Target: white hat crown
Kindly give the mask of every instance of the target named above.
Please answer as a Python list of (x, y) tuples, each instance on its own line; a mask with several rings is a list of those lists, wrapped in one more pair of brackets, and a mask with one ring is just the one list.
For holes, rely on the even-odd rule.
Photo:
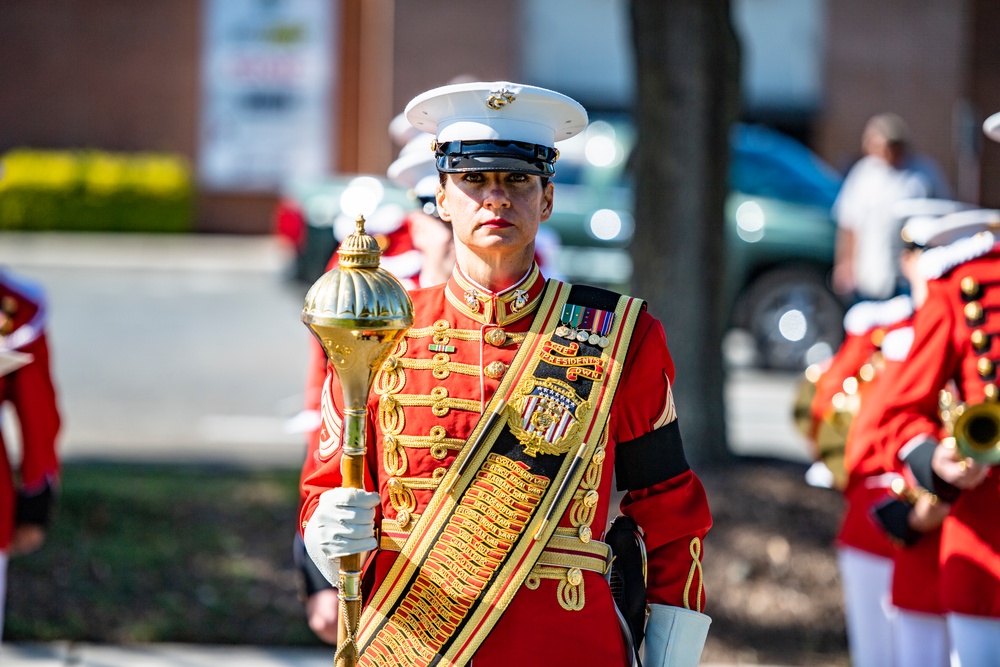
[(586, 128), (588, 120), (586, 110), (578, 102), (563, 94), (543, 88), (504, 81), (454, 84), (433, 89), (415, 97), (406, 107), (405, 114), (410, 123), (418, 129), (436, 135), (438, 143), (454, 141), (514, 141), (552, 147), (559, 141), (570, 138)]
[(1000, 112), (997, 112), (988, 117), (983, 124), (983, 130), (987, 137), (988, 137), (994, 141), (1000, 142)]

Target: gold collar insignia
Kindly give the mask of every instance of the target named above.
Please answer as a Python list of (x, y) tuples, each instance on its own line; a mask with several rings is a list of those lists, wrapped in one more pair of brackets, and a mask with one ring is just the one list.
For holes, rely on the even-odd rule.
[(545, 282), (536, 263), (521, 281), (500, 293), (493, 293), (471, 281), (457, 267), (445, 287), (447, 298), (456, 308), (469, 317), (484, 324), (492, 324), (503, 326), (519, 320), (533, 313), (539, 304)]

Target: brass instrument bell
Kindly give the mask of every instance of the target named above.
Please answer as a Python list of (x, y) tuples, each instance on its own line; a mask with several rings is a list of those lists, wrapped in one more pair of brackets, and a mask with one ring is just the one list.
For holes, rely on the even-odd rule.
[(994, 465), (1000, 462), (1000, 404), (991, 400), (966, 407), (956, 420), (954, 426), (954, 435), (957, 449), (962, 456), (987, 465)]

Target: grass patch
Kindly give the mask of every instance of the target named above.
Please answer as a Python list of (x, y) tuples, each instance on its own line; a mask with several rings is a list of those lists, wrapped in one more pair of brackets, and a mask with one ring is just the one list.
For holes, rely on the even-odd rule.
[(172, 642), (289, 645), (319, 645), (305, 623), (297, 592), (291, 545), (296, 520), (298, 472), (294, 470), (249, 470), (217, 467), (104, 464), (72, 464), (64, 467), (59, 506), (45, 546), (37, 553), (10, 561), (5, 637), (13, 641), (69, 640), (114, 643)]

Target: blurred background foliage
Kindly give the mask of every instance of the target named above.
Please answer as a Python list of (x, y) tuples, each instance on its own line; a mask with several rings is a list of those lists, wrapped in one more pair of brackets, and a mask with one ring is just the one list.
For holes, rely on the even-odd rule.
[(265, 470), (223, 466), (75, 463), (64, 466), (58, 508), (44, 547), (30, 556), (11, 560), (5, 641), (87, 641), (103, 643), (182, 642), (320, 646), (307, 627), (298, 594), (291, 553), (298, 499), (297, 470)]
[(180, 155), (156, 153), (117, 153), (94, 150), (56, 151), (13, 149), (0, 156), (4, 177), (0, 182), (0, 230), (35, 231), (94, 231), (187, 232), (192, 230), (194, 191), (190, 166)]

